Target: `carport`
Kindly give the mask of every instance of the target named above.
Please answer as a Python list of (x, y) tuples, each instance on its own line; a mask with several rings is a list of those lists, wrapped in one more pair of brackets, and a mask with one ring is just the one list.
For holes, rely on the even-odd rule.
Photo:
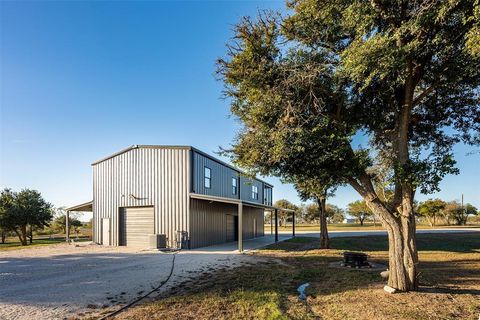
[(69, 220), (69, 213), (72, 212), (93, 212), (93, 201), (89, 201), (89, 202), (84, 203), (74, 206), (65, 209), (66, 211), (66, 242), (70, 242), (69, 233), (70, 229)]

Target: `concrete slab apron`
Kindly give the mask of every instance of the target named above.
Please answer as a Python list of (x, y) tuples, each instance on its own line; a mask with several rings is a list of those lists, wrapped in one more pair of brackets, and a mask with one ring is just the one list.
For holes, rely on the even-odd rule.
[[(61, 319), (71, 316), (92, 315), (101, 308), (108, 307), (113, 310), (139, 297), (157, 286), (168, 276), (173, 258), (171, 254), (154, 251), (141, 251), (120, 247), (105, 247), (93, 245), (83, 245), (79, 247), (63, 245), (53, 247), (33, 248), (12, 251), (0, 252), (0, 319), (7, 319)], [(177, 255), (173, 274), (171, 279), (161, 290), (167, 290), (179, 283), (197, 276), (204, 272), (210, 272), (220, 268), (238, 266), (245, 263), (253, 263), (255, 258), (248, 255), (238, 254), (236, 242), (198, 249), (182, 251)], [(274, 241), (272, 235), (245, 241), (245, 249), (250, 250), (270, 244)], [(281, 241), (290, 237), (282, 236)]]

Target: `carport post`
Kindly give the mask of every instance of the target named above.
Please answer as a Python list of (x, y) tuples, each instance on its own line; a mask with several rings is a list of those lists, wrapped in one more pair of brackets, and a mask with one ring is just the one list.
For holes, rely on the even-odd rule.
[(292, 214), (292, 236), (295, 237), (295, 211), (293, 211)]
[(270, 223), (271, 235), (273, 235), (273, 213), (274, 212), (270, 211)]
[(278, 242), (278, 209), (275, 209), (275, 242)]
[(240, 202), (238, 205), (238, 248), (239, 252), (243, 252), (243, 204)]
[(67, 209), (66, 214), (65, 228), (66, 234), (66, 241), (68, 244), (69, 240), (69, 230), (70, 226), (69, 225), (69, 212)]

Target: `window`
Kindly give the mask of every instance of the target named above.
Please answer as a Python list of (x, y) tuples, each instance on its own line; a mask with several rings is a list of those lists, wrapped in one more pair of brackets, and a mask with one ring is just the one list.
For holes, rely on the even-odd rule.
[(232, 194), (236, 195), (237, 193), (237, 179), (236, 177), (232, 177)]
[(272, 206), (272, 188), (268, 187), (265, 187), (264, 190), (264, 204)]
[(258, 200), (258, 187), (256, 186), (252, 186), (252, 199)]
[(211, 169), (207, 167), (204, 167), (204, 184), (205, 188), (211, 188)]

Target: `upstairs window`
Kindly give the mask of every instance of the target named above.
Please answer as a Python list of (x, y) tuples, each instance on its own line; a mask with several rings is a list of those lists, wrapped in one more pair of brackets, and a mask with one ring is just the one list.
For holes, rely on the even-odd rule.
[(211, 188), (211, 169), (207, 167), (204, 167), (204, 184), (205, 188)]
[(272, 194), (272, 189), (268, 187), (264, 188), (264, 204), (268, 205), (272, 205), (272, 200), (271, 202)]
[(252, 187), (252, 199), (257, 200), (258, 200), (258, 187), (254, 185)]
[(236, 177), (232, 177), (232, 194), (235, 195), (237, 194), (237, 179)]

